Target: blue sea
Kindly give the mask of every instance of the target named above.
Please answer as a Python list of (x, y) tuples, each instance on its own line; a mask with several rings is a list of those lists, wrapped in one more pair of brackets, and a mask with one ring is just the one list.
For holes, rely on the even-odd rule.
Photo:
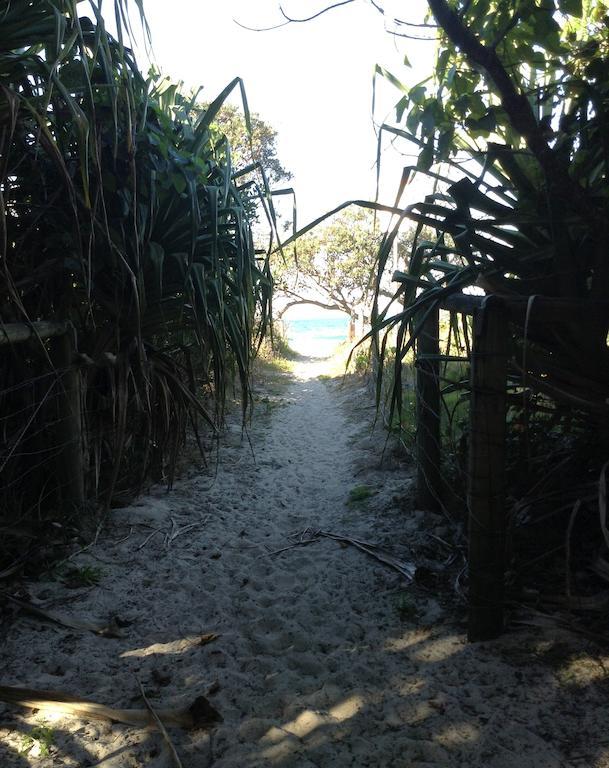
[(285, 320), (287, 336), (290, 346), (296, 351), (302, 354), (318, 357), (325, 357), (333, 353), (338, 345), (347, 340), (348, 334), (349, 318), (343, 314), (334, 316), (313, 318), (292, 319)]

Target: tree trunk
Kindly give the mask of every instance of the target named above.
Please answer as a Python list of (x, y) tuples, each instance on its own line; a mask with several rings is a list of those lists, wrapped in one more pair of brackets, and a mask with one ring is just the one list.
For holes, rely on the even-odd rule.
[(357, 323), (357, 315), (351, 314), (349, 321), (348, 336), (348, 340), (351, 344), (356, 340), (357, 332), (356, 333)]

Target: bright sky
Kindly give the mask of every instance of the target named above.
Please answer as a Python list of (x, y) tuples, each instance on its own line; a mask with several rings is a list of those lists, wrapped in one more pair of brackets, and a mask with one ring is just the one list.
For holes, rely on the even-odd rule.
[[(376, 139), (371, 116), (373, 68), (377, 62), (411, 86), (430, 74), (435, 44), (399, 39), (384, 32), (384, 19), (367, 0), (359, 0), (335, 9), (307, 23), (290, 24), (268, 32), (250, 32), (238, 26), (234, 19), (249, 27), (268, 27), (282, 22), (279, 0), (145, 0), (144, 4), (151, 31), (156, 61), (162, 72), (191, 86), (204, 85), (203, 98), (211, 101), (236, 75), (244, 79), (250, 108), (279, 131), (278, 152), (282, 165), (292, 172), (298, 203), (299, 227), (345, 200), (356, 198), (374, 199)], [(390, 148), (384, 155), (382, 174), (384, 182), (381, 202), (392, 203), (405, 160)], [(378, 122), (393, 121), (392, 107), (402, 94), (386, 82), (380, 82), (375, 113)], [(426, 6), (425, 0), (411, 0), (407, 3), (389, 0), (384, 3), (388, 16), (408, 14), (408, 21), (422, 21)], [(299, 18), (310, 16), (325, 7), (323, 0), (284, 0), (282, 8), (288, 15)], [(410, 70), (403, 66), (405, 52), (413, 66)]]

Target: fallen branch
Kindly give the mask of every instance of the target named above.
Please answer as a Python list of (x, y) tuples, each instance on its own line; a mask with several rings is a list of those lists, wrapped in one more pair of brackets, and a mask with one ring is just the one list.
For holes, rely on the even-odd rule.
[(576, 611), (595, 612), (605, 614), (609, 608), (609, 592), (601, 592), (589, 595), (573, 595), (570, 591), (568, 595), (545, 593), (540, 594), (538, 598), (539, 602), (548, 604), (551, 606), (559, 606), (571, 611)]
[(116, 541), (112, 542), (115, 546), (129, 539), (132, 534), (134, 529), (133, 524), (130, 528), (129, 533), (125, 536)]
[(293, 536), (287, 537), (291, 539), (297, 539), (287, 546), (264, 554), (260, 556), (272, 556), (294, 548), (298, 546), (303, 546), (314, 543), (318, 543), (320, 540), (319, 532), (320, 531), (308, 528), (303, 531), (297, 536)]
[(323, 537), (354, 546), (378, 561), (394, 569), (410, 581), (414, 579), (417, 568), (412, 562), (402, 561), (378, 546), (372, 543), (326, 531), (307, 528), (301, 532), (289, 546), (271, 552), (266, 556), (271, 556), (298, 546), (303, 546), (317, 542)]
[[(148, 709), (117, 709), (56, 691), (39, 690), (9, 686), (0, 686), (0, 701), (28, 708), (54, 711), (87, 719), (100, 720), (140, 727), (147, 727), (156, 723)], [(158, 710), (157, 716), (167, 723), (188, 730), (208, 728), (222, 721), (222, 717), (204, 696), (198, 696), (189, 707)]]
[(100, 522), (97, 527), (95, 532), (94, 539), (83, 547), (73, 552), (66, 557), (53, 564), (54, 568), (58, 568), (66, 563), (70, 562), (79, 555), (87, 552), (95, 546), (96, 546), (103, 526), (103, 522)]
[(5, 579), (12, 575), (20, 569), (22, 565), (26, 562), (27, 558), (22, 556), (12, 564), (0, 572), (0, 579)]
[[(204, 525), (208, 522), (210, 515), (196, 522), (191, 523), (179, 528), (174, 518), (172, 516), (170, 519), (171, 524), (170, 529), (164, 532), (163, 544), (165, 549), (168, 549), (171, 544), (180, 536), (200, 526)], [(163, 532), (163, 529), (159, 527), (152, 531), (137, 548), (138, 551), (145, 547), (157, 533)]]
[(521, 617), (516, 617), (511, 620), (511, 624), (528, 627), (555, 629), (558, 627), (587, 638), (605, 647), (609, 646), (609, 636), (592, 631), (575, 621), (569, 616), (564, 617), (557, 615), (550, 615), (523, 605), (518, 607), (524, 608), (525, 615)]
[(138, 545), (137, 549), (138, 551), (144, 548), (149, 542), (157, 533), (161, 532), (161, 528), (156, 528), (158, 529), (153, 530), (140, 545)]
[(416, 567), (413, 563), (406, 561), (401, 561), (397, 558), (374, 544), (363, 542), (357, 539), (324, 531), (319, 531), (320, 536), (349, 544), (359, 549), (380, 562), (385, 564), (402, 574), (407, 580), (413, 581), (416, 571)]
[(173, 517), (171, 519), (172, 527), (170, 532), (166, 534), (164, 544), (167, 549), (171, 543), (180, 536), (198, 527), (206, 524), (211, 516), (207, 516), (199, 521), (185, 525), (181, 528), (178, 528)]

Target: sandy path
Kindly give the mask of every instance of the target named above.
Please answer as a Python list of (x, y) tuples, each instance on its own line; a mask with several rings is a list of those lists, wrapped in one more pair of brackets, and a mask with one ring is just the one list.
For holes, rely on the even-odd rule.
[[(8, 629), (2, 648), (2, 683), (62, 690), (114, 706), (142, 706), (134, 674), (141, 680), (155, 708), (187, 704), (217, 681), (217, 691), (209, 697), (225, 719), (212, 733), (171, 731), (185, 768), (294, 768), (359, 766), (475, 766), (537, 768), (609, 765), (609, 753), (602, 742), (607, 712), (606, 659), (572, 636), (535, 630), (513, 634), (495, 643), (467, 646), (455, 615), (437, 603), (433, 593), (446, 593), (449, 605), (454, 598), (450, 585), (439, 579), (432, 590), (408, 584), (396, 573), (358, 551), (328, 540), (273, 555), (268, 554), (289, 544), (288, 536), (311, 525), (389, 546), (401, 557), (431, 564), (427, 529), (443, 532), (442, 521), (412, 510), (408, 505), (409, 473), (390, 451), (384, 468), (378, 466), (379, 437), (370, 437), (371, 403), (364, 392), (308, 378), (318, 370), (304, 363), (286, 389), (265, 398), (252, 431), (255, 460), (237, 424), (229, 427), (215, 480), (208, 472), (180, 482), (169, 495), (160, 489), (114, 515), (116, 526), (75, 564), (100, 569), (99, 586), (72, 591), (56, 580), (31, 585), (31, 594), (73, 616), (105, 619), (115, 614), (128, 623), (119, 639), (104, 638), (22, 617)], [(0, 722), (0, 766), (101, 766), (111, 768), (172, 765), (157, 733), (44, 714), (22, 714), (6, 707)], [(25, 732), (42, 723), (53, 728), (49, 757), (18, 753)], [(373, 492), (369, 498), (349, 505), (349, 491), (364, 484)], [(198, 524), (165, 546), (164, 535), (193, 523)], [(202, 646), (201, 636), (214, 632), (220, 637)]]

